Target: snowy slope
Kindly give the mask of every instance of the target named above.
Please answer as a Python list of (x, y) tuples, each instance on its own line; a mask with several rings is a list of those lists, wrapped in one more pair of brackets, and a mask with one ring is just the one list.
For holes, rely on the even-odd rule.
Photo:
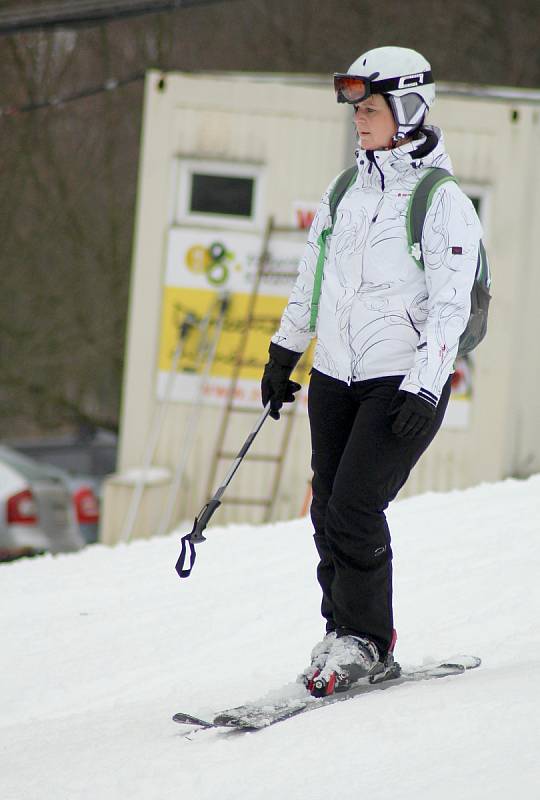
[(392, 688), (319, 710), (256, 733), (205, 731), (188, 740), (170, 718), (178, 709), (201, 715), (259, 696), (290, 681), (305, 664), (312, 645), (322, 635), (310, 525), (306, 519), (262, 527), (235, 526), (211, 529), (190, 579), (180, 582), (173, 570), (179, 547), (177, 536), (108, 548), (96, 545), (79, 554), (44, 558), (0, 566), (2, 647), (0, 654), (0, 800), (260, 800), (376, 798), (380, 800), (506, 800), (510, 796), (540, 797), (540, 578), (540, 475), (523, 482), (510, 481), (460, 492), (426, 495), (396, 503), (388, 516), (394, 539), (397, 656), (406, 666), (461, 653), (480, 654), (484, 666), (463, 676)]

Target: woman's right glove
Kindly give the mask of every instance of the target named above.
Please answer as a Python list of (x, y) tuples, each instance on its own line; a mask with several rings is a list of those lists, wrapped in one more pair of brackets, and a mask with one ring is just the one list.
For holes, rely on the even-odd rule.
[(261, 394), (263, 407), (270, 401), (271, 405), (270, 416), (277, 420), (280, 416), (279, 411), (284, 403), (295, 401), (294, 393), (301, 389), (301, 385), (289, 379), (292, 371), (298, 362), (302, 354), (288, 349), (271, 342), (269, 348), (270, 359), (265, 367), (261, 383)]
[(400, 389), (389, 407), (388, 415), (395, 417), (392, 427), (392, 432), (401, 438), (411, 439), (428, 434), (432, 426), (436, 413), (436, 407), (417, 395)]

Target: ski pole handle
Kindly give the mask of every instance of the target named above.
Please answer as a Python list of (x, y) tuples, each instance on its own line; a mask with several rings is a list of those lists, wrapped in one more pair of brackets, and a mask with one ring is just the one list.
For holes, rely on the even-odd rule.
[(189, 536), (189, 541), (193, 543), (198, 543), (206, 540), (202, 533), (204, 531), (213, 514), (221, 504), (220, 500), (214, 496), (203, 508), (196, 517), (194, 526)]

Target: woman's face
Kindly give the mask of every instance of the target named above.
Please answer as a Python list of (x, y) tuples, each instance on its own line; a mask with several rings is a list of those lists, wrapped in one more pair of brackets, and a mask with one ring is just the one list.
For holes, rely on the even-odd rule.
[(373, 95), (354, 106), (354, 120), (361, 148), (367, 150), (383, 149), (392, 145), (392, 137), (397, 131), (397, 126), (389, 106), (382, 95)]

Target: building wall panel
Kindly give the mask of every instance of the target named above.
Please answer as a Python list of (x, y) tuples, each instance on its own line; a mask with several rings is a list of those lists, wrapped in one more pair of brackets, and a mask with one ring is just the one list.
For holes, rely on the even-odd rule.
[[(208, 158), (264, 165), (264, 218), (271, 214), (280, 225), (289, 225), (294, 201), (317, 201), (333, 176), (353, 161), (350, 145), (351, 112), (336, 104), (329, 87), (252, 77), (167, 76), (165, 92), (156, 91), (157, 73), (150, 73), (147, 83), (123, 402), (119, 472), (141, 465), (147, 431), (157, 407), (155, 384), (163, 276), (178, 158)], [(436, 101), (430, 120), (443, 128), (456, 173), (462, 182), (484, 188), (488, 213), (485, 236), (492, 267), (494, 292), (488, 338), (473, 355), (474, 377), (470, 422), (465, 431), (443, 429), (413, 471), (401, 497), (429, 490), (444, 491), (540, 469), (540, 372), (535, 365), (540, 276), (538, 265), (540, 203), (539, 106), (517, 101), (444, 96)], [(197, 432), (174, 509), (174, 520), (191, 521), (208, 497), (210, 471), (223, 408), (202, 407)], [(298, 516), (304, 503), (310, 477), (310, 446), (305, 404), (298, 411), (283, 472), (274, 519)], [(168, 408), (154, 463), (174, 471), (195, 418), (191, 406), (175, 403)], [(114, 542), (132, 492), (117, 476), (107, 485), (104, 540)], [(270, 466), (245, 462), (230, 486), (230, 496), (263, 496), (273, 475)], [(151, 488), (135, 535), (154, 534), (170, 487)], [(261, 509), (226, 505), (215, 514), (215, 524), (233, 521), (258, 522), (262, 517)], [(255, 419), (254, 415), (236, 415), (227, 434), (226, 449), (237, 452)], [(252, 452), (275, 452), (284, 421), (266, 421)], [(221, 461), (212, 489), (220, 482), (230, 464)]]

